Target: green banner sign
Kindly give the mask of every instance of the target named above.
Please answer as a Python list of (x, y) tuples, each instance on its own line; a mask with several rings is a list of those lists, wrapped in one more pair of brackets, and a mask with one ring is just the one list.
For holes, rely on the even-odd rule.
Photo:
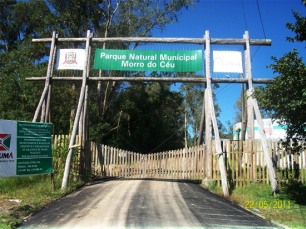
[(150, 50), (120, 50), (100, 49), (96, 49), (95, 54), (94, 69), (132, 71), (174, 71), (178, 72), (195, 71), (202, 71), (202, 50), (184, 51), (172, 51)]

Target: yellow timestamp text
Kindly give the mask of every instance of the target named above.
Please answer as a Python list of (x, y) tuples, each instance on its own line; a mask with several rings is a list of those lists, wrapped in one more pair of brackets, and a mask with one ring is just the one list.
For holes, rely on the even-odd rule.
[(290, 207), (290, 201), (283, 201), (280, 200), (276, 201), (245, 201), (245, 208), (250, 209), (258, 208), (265, 209), (271, 208), (278, 209), (289, 209)]

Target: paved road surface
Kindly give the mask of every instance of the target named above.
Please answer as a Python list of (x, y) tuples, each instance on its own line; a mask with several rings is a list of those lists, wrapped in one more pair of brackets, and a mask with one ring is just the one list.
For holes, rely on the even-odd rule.
[(88, 186), (65, 197), (57, 201), (35, 214), (22, 225), (22, 227), (44, 227), (77, 228), (107, 228), (142, 227), (185, 228), (193, 227), (204, 228), (214, 228), (218, 227), (233, 228), (241, 227), (246, 228), (276, 228), (276, 226), (269, 223), (255, 215), (232, 203), (209, 192), (195, 184), (182, 182), (175, 182), (144, 180), (112, 180)]

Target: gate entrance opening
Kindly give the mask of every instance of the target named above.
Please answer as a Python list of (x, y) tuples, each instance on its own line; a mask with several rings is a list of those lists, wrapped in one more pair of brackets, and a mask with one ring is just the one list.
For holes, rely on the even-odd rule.
[[(275, 173), (273, 167), (272, 161), (269, 155), (269, 148), (262, 124), (262, 119), (256, 99), (251, 96), (253, 92), (253, 83), (270, 83), (272, 79), (252, 79), (251, 68), (250, 49), (250, 45), (263, 45), (267, 46), (271, 45), (271, 40), (254, 40), (250, 39), (247, 30), (242, 39), (211, 39), (207, 30), (203, 39), (194, 38), (94, 38), (90, 31), (87, 31), (87, 38), (60, 38), (54, 31), (52, 38), (42, 39), (33, 39), (33, 42), (51, 42), (50, 54), (48, 68), (46, 77), (39, 77), (29, 78), (26, 80), (45, 80), (45, 86), (34, 116), (33, 122), (37, 121), (40, 112), (41, 114), (40, 122), (48, 122), (49, 118), (51, 95), (52, 81), (62, 80), (69, 81), (82, 81), (82, 83), (76, 115), (74, 121), (65, 168), (62, 184), (62, 189), (67, 187), (73, 151), (77, 133), (82, 136), (84, 140), (88, 140), (88, 127), (87, 123), (88, 117), (88, 81), (110, 81), (169, 82), (204, 83), (206, 87), (204, 96), (202, 116), (201, 121), (200, 138), (199, 142), (202, 143), (203, 127), (205, 121), (205, 145), (207, 153), (211, 152), (211, 148), (212, 130), (213, 130), (216, 143), (216, 150), (215, 154), (218, 155), (224, 197), (229, 195), (227, 177), (226, 171), (217, 122), (213, 101), (211, 83), (238, 83), (247, 85), (247, 113), (248, 133), (249, 139), (254, 139), (254, 111), (259, 125), (259, 129), (266, 163), (268, 168), (271, 187), (274, 192), (278, 192), (278, 187)], [(142, 43), (163, 43), (194, 44), (201, 45), (204, 49), (204, 64), (205, 78), (178, 78), (124, 77), (109, 77), (103, 76), (99, 70), (99, 75), (93, 77), (89, 77), (90, 67), (90, 60), (92, 48), (92, 43), (133, 43), (137, 44)], [(244, 67), (245, 71), (241, 78), (234, 79), (228, 78), (212, 78), (211, 73), (211, 44), (228, 45), (242, 45), (244, 48)], [(53, 77), (53, 72), (55, 64), (57, 47), (59, 42), (85, 42), (84, 57), (84, 64), (82, 72), (82, 77)], [(102, 51), (96, 57), (104, 60), (119, 60), (119, 55), (121, 59), (121, 67), (129, 67), (133, 69), (140, 69), (146, 66), (148, 67), (150, 62), (145, 63), (144, 60), (149, 61), (155, 61), (157, 54), (151, 53), (145, 56), (139, 57), (134, 56), (135, 62), (127, 62), (126, 57), (130, 54), (128, 50), (122, 50), (122, 54), (110, 54)], [(168, 61), (168, 54), (161, 54), (161, 61), (158, 66), (163, 70), (166, 69), (176, 71), (182, 71), (175, 68), (179, 65)], [(195, 56), (195, 51), (189, 55), (180, 53), (169, 58), (184, 62), (199, 60), (199, 56)], [(75, 63), (75, 54), (67, 54), (65, 57), (65, 62)], [(205, 160), (204, 164), (209, 168), (209, 162)], [(199, 71), (197, 67), (191, 71)], [(99, 64), (94, 67), (99, 69)], [(110, 64), (108, 70), (112, 70)]]

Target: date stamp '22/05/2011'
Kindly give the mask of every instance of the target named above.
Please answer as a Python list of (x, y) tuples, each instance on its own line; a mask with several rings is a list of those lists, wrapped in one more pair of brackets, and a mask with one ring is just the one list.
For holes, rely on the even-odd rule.
[(248, 209), (252, 209), (257, 208), (266, 209), (270, 208), (277, 209), (290, 209), (290, 201), (286, 201), (277, 200), (273, 201), (245, 201), (245, 208)]

